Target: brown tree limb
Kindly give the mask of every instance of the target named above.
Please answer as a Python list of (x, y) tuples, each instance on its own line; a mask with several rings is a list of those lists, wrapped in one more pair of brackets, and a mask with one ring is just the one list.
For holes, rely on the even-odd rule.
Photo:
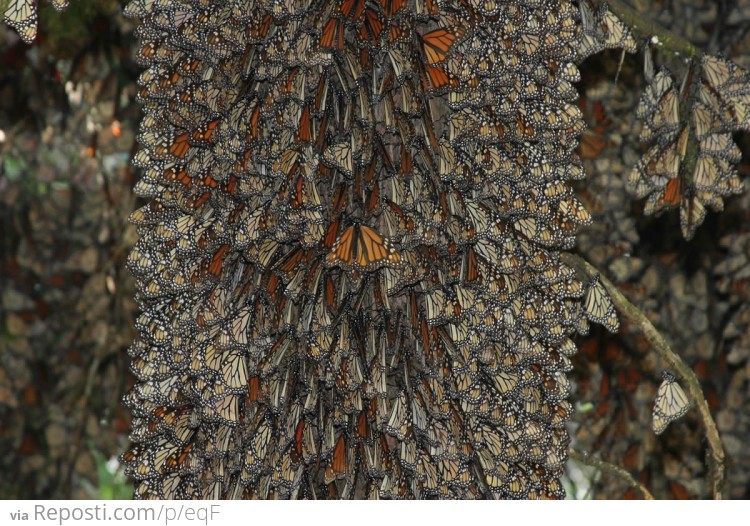
[(686, 384), (689, 395), (696, 404), (705, 433), (709, 449), (708, 459), (711, 476), (712, 493), (717, 500), (722, 498), (721, 490), (725, 481), (726, 469), (725, 454), (718, 430), (709, 408), (698, 379), (692, 370), (671, 348), (666, 340), (642, 312), (623, 295), (620, 290), (591, 264), (579, 256), (568, 253), (562, 253), (561, 258), (564, 263), (574, 268), (580, 274), (591, 277), (599, 273), (599, 282), (605, 287), (618, 311), (629, 323), (634, 328), (638, 328), (650, 343), (652, 347), (669, 365)]
[(605, 473), (610, 474), (625, 481), (628, 486), (638, 491), (645, 500), (654, 500), (653, 496), (646, 487), (639, 482), (626, 470), (618, 466), (574, 450), (569, 450), (569, 457), (581, 463), (595, 468)]
[(589, 0), (591, 4), (597, 7), (606, 4), (611, 12), (621, 20), (634, 34), (639, 39), (646, 40), (659, 49), (670, 53), (676, 56), (683, 56), (691, 59), (700, 56), (700, 50), (687, 40), (660, 25), (655, 21), (642, 15), (622, 0)]

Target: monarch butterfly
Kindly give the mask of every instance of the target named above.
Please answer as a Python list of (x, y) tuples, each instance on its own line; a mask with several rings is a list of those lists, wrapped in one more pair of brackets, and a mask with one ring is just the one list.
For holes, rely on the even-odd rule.
[(590, 215), (581, 202), (574, 197), (568, 197), (559, 201), (559, 210), (562, 216), (576, 223), (583, 225), (590, 225), (592, 220)]
[(608, 144), (607, 138), (600, 134), (592, 130), (585, 130), (581, 136), (577, 152), (581, 157), (583, 159), (594, 159), (599, 157)]
[(192, 134), (192, 139), (195, 143), (200, 144), (211, 142), (211, 138), (216, 127), (222, 122), (221, 119), (215, 119), (198, 127)]
[(340, 170), (345, 174), (350, 177), (353, 175), (353, 170), (352, 149), (350, 143), (341, 143), (329, 147), (324, 153), (323, 159), (331, 166)]
[(187, 153), (190, 147), (189, 141), (190, 135), (189, 133), (185, 133), (176, 137), (173, 142), (168, 148), (168, 152), (173, 155), (177, 158), (183, 158)]
[(228, 387), (236, 392), (241, 393), (245, 388), (248, 382), (248, 377), (247, 362), (245, 358), (241, 353), (233, 352), (228, 355), (225, 359), (226, 360), (222, 366), (222, 375), (226, 382)]
[(692, 195), (683, 204), (680, 210), (680, 224), (683, 237), (687, 240), (692, 238), (697, 228), (703, 221), (706, 215), (706, 210), (703, 202), (698, 196)]
[(432, 65), (441, 62), (447, 58), (449, 50), (454, 43), (456, 39), (460, 38), (464, 33), (463, 29), (459, 28), (450, 30), (444, 28), (429, 32), (421, 37), (428, 63)]
[(344, 21), (339, 18), (331, 18), (325, 27), (321, 36), (320, 43), (321, 47), (326, 48), (332, 48), (340, 50), (344, 49), (344, 40), (345, 34)]
[(426, 309), (426, 319), (430, 325), (444, 324), (447, 319), (452, 318), (455, 314), (452, 303), (446, 299), (445, 293), (441, 289), (437, 289), (432, 291), (424, 296)]
[(37, 31), (37, 15), (38, 13), (36, 0), (11, 0), (8, 5), (4, 13), (4, 21), (16, 30), (21, 38), (26, 44), (30, 44), (34, 41)]
[(418, 64), (419, 71), (422, 84), (424, 90), (430, 92), (440, 93), (444, 87), (456, 88), (459, 84), (458, 80), (454, 77), (450, 76), (443, 68), (431, 65), (425, 65), (420, 62)]
[(704, 54), (702, 58), (702, 67), (704, 79), (708, 81), (706, 82), (717, 91), (720, 91), (726, 82), (732, 77), (735, 70), (736, 69), (732, 63), (714, 56)]
[(604, 37), (605, 46), (608, 48), (621, 48), (629, 53), (635, 53), (638, 48), (637, 43), (628, 27), (623, 24), (619, 18), (614, 15), (611, 11), (607, 10), (599, 20), (600, 29)]
[(326, 479), (329, 483), (336, 478), (338, 478), (346, 474), (348, 470), (347, 447), (344, 435), (341, 435), (338, 439), (335, 447), (330, 467), (326, 472)]
[(670, 71), (663, 67), (654, 77), (645, 90), (637, 108), (636, 114), (638, 118), (644, 118), (648, 116), (649, 112), (656, 110), (660, 102), (667, 93), (673, 89), (673, 80)]
[(584, 307), (587, 319), (602, 325), (610, 332), (615, 333), (619, 330), (619, 321), (614, 306), (605, 289), (599, 281), (599, 274), (596, 274), (590, 281), (584, 297)]
[(327, 257), (325, 262), (330, 266), (339, 266), (349, 271), (371, 271), (386, 266), (399, 266), (401, 262), (401, 257), (389, 240), (382, 237), (378, 232), (367, 226), (355, 224), (350, 227), (337, 239)]
[(663, 190), (651, 194), (644, 208), (645, 214), (650, 214), (655, 212), (664, 208), (673, 208), (679, 206), (683, 199), (683, 181), (681, 175), (669, 180)]
[(375, 47), (379, 44), (380, 34), (382, 33), (384, 25), (378, 13), (373, 8), (368, 6), (365, 11), (365, 15), (362, 25), (359, 30), (359, 34), (360, 40), (366, 42), (371, 47)]
[(654, 128), (659, 129), (664, 128), (671, 129), (679, 125), (679, 97), (675, 89), (669, 89), (662, 97), (655, 112), (649, 116), (652, 118)]
[(361, 16), (365, 6), (365, 0), (345, 0), (339, 7), (340, 12), (344, 15), (345, 18), (350, 18), (355, 20), (359, 20)]
[(658, 389), (654, 404), (652, 416), (652, 428), (655, 434), (660, 435), (666, 429), (669, 424), (685, 415), (691, 407), (691, 403), (687, 396), (679, 384), (675, 381), (675, 377), (667, 371), (662, 372), (662, 382)]
[(386, 17), (391, 18), (399, 11), (403, 9), (407, 4), (406, 0), (379, 0), (379, 2), (382, 7)]
[(401, 392), (399, 396), (394, 402), (388, 423), (385, 429), (385, 432), (396, 437), (400, 440), (404, 440), (409, 432), (410, 415), (405, 393)]
[(164, 460), (163, 464), (166, 469), (171, 470), (177, 470), (180, 472), (185, 472), (190, 463), (190, 460), (195, 458), (189, 454), (193, 448), (194, 444), (191, 443), (176, 451)]
[(515, 388), (518, 384), (519, 379), (517, 374), (509, 372), (500, 371), (492, 375), (492, 380), (493, 384), (499, 393), (504, 396)]

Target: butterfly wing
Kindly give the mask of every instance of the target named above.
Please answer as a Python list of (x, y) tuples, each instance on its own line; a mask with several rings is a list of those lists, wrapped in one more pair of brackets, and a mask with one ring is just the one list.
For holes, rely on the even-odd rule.
[(353, 243), (355, 226), (353, 225), (346, 230), (335, 242), (326, 259), (327, 263), (332, 266), (350, 266), (353, 264), (352, 243)]
[(463, 34), (463, 30), (459, 28), (450, 30), (444, 28), (432, 31), (422, 36), (423, 46), (428, 62), (431, 65), (441, 62), (446, 59), (451, 47), (456, 39), (460, 38)]
[(329, 147), (324, 153), (323, 159), (331, 166), (338, 169), (349, 176), (353, 176), (353, 166), (351, 145), (348, 143), (341, 143)]

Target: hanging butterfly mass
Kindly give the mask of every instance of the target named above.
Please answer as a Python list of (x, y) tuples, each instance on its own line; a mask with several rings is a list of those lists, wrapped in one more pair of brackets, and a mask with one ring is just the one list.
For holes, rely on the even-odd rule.
[[(133, 447), (122, 459), (140, 498), (559, 498), (565, 493), (559, 480), (570, 441), (564, 423), (573, 411), (567, 399), (571, 337), (583, 321), (582, 287), (556, 254), (591, 217), (571, 193), (566, 179), (580, 176), (580, 164), (571, 156), (583, 123), (575, 105), (576, 8), (566, 0), (520, 3), (368, 0), (222, 3), (200, 8), (190, 2), (133, 0), (125, 13), (141, 18), (139, 59), (147, 66), (138, 96), (146, 109), (136, 161), (146, 172), (135, 190), (151, 202), (132, 215), (141, 237), (127, 261), (141, 288), (140, 337), (130, 350), (138, 383), (124, 399), (134, 413)], [(591, 314), (611, 326), (617, 320), (597, 289), (587, 293)]]

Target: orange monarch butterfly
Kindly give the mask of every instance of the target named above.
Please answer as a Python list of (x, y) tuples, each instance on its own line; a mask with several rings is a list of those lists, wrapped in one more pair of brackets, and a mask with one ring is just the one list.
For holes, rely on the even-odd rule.
[(585, 130), (581, 135), (577, 152), (582, 159), (594, 159), (599, 157), (608, 144), (608, 139), (603, 135), (591, 130)]
[(394, 246), (377, 232), (371, 228), (363, 225), (352, 225), (337, 239), (327, 257), (325, 262), (330, 266), (339, 266), (349, 271), (372, 271), (384, 266), (397, 266), (401, 264), (401, 259)]
[(345, 27), (342, 19), (336, 18), (331, 18), (324, 29), (320, 39), (320, 45), (324, 48), (332, 48), (340, 50), (344, 48)]
[(372, 47), (376, 47), (378, 45), (380, 36), (383, 30), (383, 23), (378, 14), (373, 8), (369, 7), (365, 10), (364, 20), (359, 30), (359, 34), (360, 40), (366, 43)]
[(292, 447), (290, 451), (291, 458), (293, 462), (298, 462), (301, 460), (303, 451), (303, 444), (305, 425), (305, 420), (303, 419), (299, 421), (299, 422), (296, 428), (294, 441)]
[(217, 125), (221, 123), (221, 119), (215, 119), (202, 125), (192, 132), (192, 138), (193, 141), (200, 144), (203, 143), (211, 142), (211, 138), (214, 131)]
[(461, 37), (464, 32), (460, 27), (452, 31), (444, 28), (429, 32), (421, 37), (423, 44), (423, 48), (426, 54), (429, 65), (435, 64), (441, 62), (447, 58), (449, 51), (455, 40)]
[(189, 143), (190, 133), (185, 133), (176, 137), (172, 145), (168, 148), (168, 152), (178, 158), (183, 158), (186, 154), (190, 147)]
[(660, 435), (667, 427), (672, 422), (680, 418), (686, 414), (692, 405), (687, 396), (679, 384), (675, 382), (675, 377), (667, 371), (662, 372), (662, 382), (657, 392), (652, 415), (652, 428), (655, 434)]
[(348, 19), (350, 18), (355, 20), (359, 20), (361, 16), (365, 6), (365, 0), (345, 0), (339, 7), (340, 12)]
[(417, 64), (422, 84), (424, 90), (430, 92), (438, 92), (446, 87), (455, 88), (459, 85), (458, 80), (452, 77), (442, 68), (435, 66), (428, 65), (426, 66), (419, 61)]
[(387, 18), (392, 18), (397, 12), (401, 10), (405, 7), (407, 2), (404, 0), (379, 0), (379, 2), (382, 7), (385, 14)]

